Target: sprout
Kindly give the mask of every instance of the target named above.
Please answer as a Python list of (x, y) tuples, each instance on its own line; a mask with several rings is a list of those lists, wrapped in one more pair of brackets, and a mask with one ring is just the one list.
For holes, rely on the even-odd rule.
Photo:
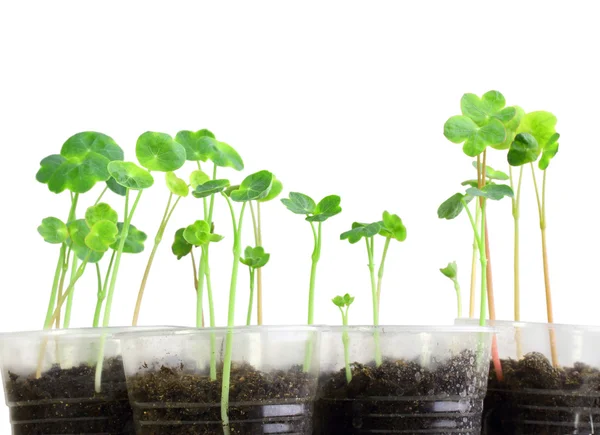
[(254, 296), (255, 275), (255, 271), (260, 269), (268, 263), (271, 254), (265, 253), (264, 248), (259, 246), (252, 248), (254, 247), (247, 246), (244, 252), (244, 257), (240, 259), (241, 263), (248, 266), (250, 274), (250, 292), (247, 317), (247, 321), (246, 322), (247, 326), (251, 326), (252, 308)]
[(440, 271), (443, 275), (450, 279), (453, 282), (456, 293), (457, 303), (457, 314), (458, 318), (462, 318), (462, 307), (461, 292), (460, 287), (457, 276), (457, 266), (456, 262), (450, 262), (445, 268), (441, 268)]
[(346, 379), (348, 384), (352, 381), (352, 374), (350, 366), (349, 351), (349, 338), (347, 330), (348, 322), (348, 311), (350, 306), (354, 301), (355, 298), (350, 296), (348, 293), (343, 296), (337, 296), (332, 299), (332, 301), (339, 309), (341, 313), (342, 317), (343, 329), (342, 338), (344, 349), (344, 355), (345, 367)]

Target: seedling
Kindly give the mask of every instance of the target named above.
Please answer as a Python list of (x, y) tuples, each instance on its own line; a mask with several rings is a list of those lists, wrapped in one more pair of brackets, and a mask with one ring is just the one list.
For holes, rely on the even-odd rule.
[(457, 276), (457, 266), (456, 262), (451, 262), (444, 268), (440, 268), (440, 272), (449, 279), (453, 282), (457, 300), (457, 314), (458, 318), (462, 318), (462, 306), (461, 291), (459, 283)]
[(170, 191), (165, 211), (154, 239), (154, 244), (149, 256), (148, 260), (140, 286), (133, 316), (132, 325), (137, 325), (145, 288), (156, 253), (161, 242), (168, 223), (181, 198), (188, 196), (189, 188), (186, 182), (178, 177), (173, 171), (182, 167), (186, 160), (186, 151), (184, 146), (175, 141), (172, 137), (165, 133), (147, 132), (139, 137), (136, 144), (136, 155), (141, 165), (150, 171), (165, 172), (165, 180), (168, 190)]
[(271, 254), (265, 253), (264, 248), (260, 246), (254, 247), (249, 246), (245, 248), (244, 257), (240, 259), (241, 263), (248, 266), (250, 275), (250, 292), (246, 325), (250, 327), (252, 316), (252, 309), (254, 296), (255, 278), (256, 271), (260, 271), (260, 269), (268, 263)]
[[(197, 298), (198, 284), (198, 271), (194, 253), (194, 246), (186, 241), (183, 235), (186, 228), (181, 228), (176, 231), (171, 249), (172, 249), (172, 252), (177, 258), (179, 260), (189, 254), (191, 259), (193, 276), (193, 287), (196, 293)], [(202, 314), (202, 327), (205, 327), (204, 320), (204, 311)]]
[[(546, 188), (547, 170), (551, 160), (558, 151), (558, 140), (560, 136), (555, 130), (557, 119), (551, 112), (537, 111), (526, 114), (518, 128), (516, 136), (510, 146), (507, 157), (509, 165), (519, 167), (521, 172), (524, 165), (529, 164), (534, 184), (540, 225), (543, 263), (544, 278), (547, 314), (548, 323), (553, 323), (553, 312), (548, 260), (546, 230), (547, 226), (546, 215)], [(552, 360), (554, 366), (558, 366), (558, 358), (554, 330), (550, 331)], [(537, 160), (539, 169), (542, 173), (542, 187), (540, 193), (534, 164)], [(515, 307), (515, 315), (519, 315), (517, 307)], [(516, 291), (515, 300), (518, 300)], [(518, 227), (516, 227), (517, 234), (518, 238)]]
[(350, 306), (353, 302), (355, 298), (350, 296), (348, 293), (343, 296), (337, 296), (331, 300), (339, 309), (341, 313), (342, 317), (343, 330), (342, 337), (343, 344), (344, 348), (344, 355), (345, 367), (346, 379), (348, 384), (352, 381), (352, 374), (350, 365), (349, 350), (349, 338), (347, 330), (348, 324), (348, 311)]
[[(231, 328), (235, 325), (235, 309), (237, 282), (238, 269), (242, 252), (241, 241), (243, 218), (246, 205), (251, 201), (259, 200), (267, 197), (273, 185), (274, 175), (270, 172), (264, 170), (247, 176), (240, 185), (226, 193), (221, 192), (227, 203), (230, 211), (232, 222), (234, 239), (233, 244), (233, 262), (230, 286), (227, 331), (223, 367), (221, 402), (221, 413), (224, 435), (230, 435), (228, 411), (231, 368), (233, 345), (233, 332)], [(242, 203), (238, 218), (236, 217), (233, 202)]]
[[(383, 214), (383, 220), (367, 224), (356, 222), (352, 223), (352, 229), (341, 234), (340, 240), (348, 240), (352, 245), (364, 238), (366, 245), (368, 257), (368, 264), (371, 286), (371, 291), (373, 310), (373, 323), (376, 328), (379, 324), (379, 304), (381, 293), (381, 283), (383, 278), (384, 266), (390, 241), (394, 239), (401, 242), (406, 239), (406, 229), (401, 220), (397, 215), (385, 211)], [(376, 280), (375, 271), (375, 236), (380, 235), (385, 238), (385, 242), (380, 264), (378, 275)], [(376, 350), (375, 361), (378, 367), (382, 364), (382, 358), (379, 343), (379, 332), (375, 331)]]

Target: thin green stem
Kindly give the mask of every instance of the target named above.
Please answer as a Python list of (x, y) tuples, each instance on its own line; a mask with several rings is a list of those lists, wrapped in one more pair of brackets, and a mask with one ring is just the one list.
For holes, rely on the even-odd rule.
[[(258, 268), (256, 276), (257, 282), (257, 324), (262, 326), (263, 322), (263, 308), (262, 273), (262, 268)], [(257, 201), (256, 207), (257, 215), (257, 233), (258, 237), (257, 242), (257, 246), (262, 246), (261, 216), (261, 210), (260, 201)]]
[(384, 266), (387, 254), (391, 239), (391, 237), (387, 237), (385, 242), (380, 265), (378, 272), (377, 283), (377, 309), (379, 314), (380, 308), (381, 292), (382, 284), (382, 280), (384, 272)]
[(311, 325), (314, 323), (314, 296), (315, 292), (316, 278), (317, 266), (320, 258), (321, 248), (321, 236), (322, 226), (320, 221), (318, 224), (318, 228), (319, 229), (315, 230), (314, 223), (310, 222), (313, 233), (314, 239), (314, 247), (311, 259), (312, 260), (311, 269), (309, 289), (308, 310), (308, 324)]
[(97, 296), (97, 300), (94, 319), (93, 323), (93, 327), (97, 327), (99, 326), (102, 307), (104, 301), (106, 297), (107, 288), (109, 281), (116, 254), (116, 251), (113, 250), (107, 270), (105, 276), (101, 290)]
[(459, 283), (457, 279), (453, 280), (455, 291), (456, 291), (457, 301), (457, 312), (458, 318), (462, 318), (462, 302), (461, 291)]
[(250, 292), (249, 299), (247, 316), (246, 325), (249, 326), (251, 325), (252, 312), (254, 295), (255, 272), (255, 269), (251, 267), (249, 267), (250, 275)]
[[(69, 328), (72, 310), (72, 306), (74, 297), (74, 288), (68, 295), (63, 325), (64, 329)], [(76, 255), (73, 255), (73, 258), (71, 266), (71, 281), (77, 273), (78, 259)]]
[(368, 259), (369, 261), (368, 266), (370, 275), (373, 310), (373, 322), (375, 329), (374, 333), (375, 347), (375, 361), (377, 367), (381, 366), (382, 359), (379, 336), (379, 312), (377, 300), (377, 288), (375, 276), (374, 251), (375, 247), (374, 237), (372, 236), (365, 239), (368, 253)]
[(108, 188), (108, 185), (106, 185), (97, 199), (94, 204), (95, 205), (97, 205), (103, 197), (106, 192)]
[(201, 246), (201, 255), (199, 269), (199, 278), (196, 299), (196, 327), (198, 328), (202, 327), (203, 307), (204, 281), (206, 265), (206, 257), (207, 244)]
[(249, 202), (249, 207), (251, 214), (253, 226), (253, 230), (255, 241), (255, 245), (259, 247), (259, 242), (258, 229), (256, 216), (253, 205), (252, 206), (252, 201)]
[(340, 306), (339, 308), (342, 314), (343, 330), (342, 335), (342, 339), (344, 350), (344, 355), (345, 369), (347, 384), (351, 384), (350, 383), (352, 379), (352, 374), (350, 365), (349, 346), (349, 337), (347, 329), (348, 325), (348, 311), (349, 307), (346, 307), (346, 312)]
[[(206, 285), (209, 308), (209, 317), (210, 327), (213, 328), (216, 326), (213, 297), (209, 264), (209, 245), (207, 245), (204, 257), (205, 264), (205, 271)], [(210, 374), (211, 380), (216, 381), (217, 377), (216, 362), (216, 337), (214, 333), (211, 333), (210, 338), (211, 353), (210, 364)]]
[(54, 311), (54, 309), (58, 291), (58, 287), (60, 279), (61, 273), (65, 259), (66, 249), (66, 245), (64, 242), (61, 246), (58, 260), (53, 281), (51, 293), (50, 298), (48, 305), (47, 312), (44, 323), (44, 329), (48, 329), (51, 327), (50, 320)]
[(99, 319), (102, 305), (99, 303), (102, 292), (102, 277), (100, 267), (98, 262), (96, 262), (95, 265), (97, 281), (97, 300), (93, 323), (93, 325), (95, 328)]
[[(72, 248), (69, 247), (63, 264), (60, 278), (59, 282), (57, 300), (58, 301), (62, 300), (63, 294), (64, 285), (70, 262), (72, 252)], [(62, 305), (60, 310), (58, 310), (58, 314), (55, 319), (56, 323), (55, 327), (60, 329), (61, 321), (60, 315), (61, 316)], [(53, 322), (51, 319), (50, 324), (50, 328)]]
[(68, 298), (68, 297), (74, 290), (76, 282), (80, 279), (83, 274), (88, 263), (89, 258), (91, 254), (89, 250), (87, 254), (81, 265), (80, 265), (76, 271), (76, 273), (72, 275), (70, 280), (69, 285), (62, 296), (58, 299), (56, 308), (50, 320), (51, 323), (55, 321), (60, 315), (63, 305)]
[(486, 304), (487, 290), (487, 260), (485, 248), (485, 238), (484, 236), (485, 232), (486, 210), (486, 200), (484, 199), (481, 206), (481, 222), (480, 243), (479, 242), (480, 250), (481, 278), (481, 290), (480, 313), (480, 326), (485, 326), (487, 302)]

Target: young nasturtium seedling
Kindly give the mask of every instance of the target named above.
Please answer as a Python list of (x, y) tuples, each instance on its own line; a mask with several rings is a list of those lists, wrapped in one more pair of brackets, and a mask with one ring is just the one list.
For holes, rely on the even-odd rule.
[[(68, 225), (76, 219), (76, 210), (80, 195), (89, 192), (98, 182), (110, 180), (110, 175), (106, 167), (110, 161), (123, 159), (123, 151), (110, 137), (101, 133), (88, 131), (75, 134), (66, 140), (59, 153), (48, 156), (41, 161), (39, 170), (36, 175), (36, 179), (40, 182), (47, 185), (49, 190), (54, 193), (60, 193), (68, 189), (71, 195), (71, 205), (67, 220), (63, 224)], [(69, 240), (65, 238), (63, 242), (54, 242), (60, 245), (59, 256), (54, 276), (50, 298), (44, 323), (45, 330), (53, 326), (50, 320), (55, 310), (56, 299), (62, 296), (66, 276), (70, 266), (71, 270), (71, 281), (75, 278), (78, 269), (77, 260), (72, 251)], [(67, 299), (67, 309), (65, 315), (65, 327), (69, 326), (72, 298)]]
[(352, 374), (350, 365), (349, 350), (349, 338), (347, 330), (348, 322), (348, 311), (350, 306), (354, 301), (355, 298), (350, 296), (348, 293), (343, 296), (337, 296), (332, 299), (332, 302), (338, 307), (340, 311), (342, 316), (342, 320), (343, 328), (342, 338), (344, 349), (344, 355), (345, 367), (346, 379), (348, 384), (352, 381)]
[(240, 259), (241, 263), (248, 266), (250, 274), (250, 291), (246, 326), (251, 326), (252, 308), (254, 296), (255, 280), (255, 273), (268, 263), (270, 255), (264, 251), (264, 248), (260, 246), (255, 247), (247, 246), (244, 252), (244, 257)]
[(136, 145), (136, 155), (140, 164), (150, 171), (165, 172), (165, 182), (170, 193), (163, 216), (154, 239), (154, 244), (149, 256), (140, 287), (133, 316), (132, 325), (137, 325), (145, 288), (156, 253), (170, 219), (181, 198), (187, 197), (189, 193), (189, 188), (186, 182), (178, 177), (173, 171), (182, 167), (186, 160), (186, 151), (183, 145), (178, 143), (169, 134), (153, 132), (145, 132), (138, 139)]
[(457, 314), (458, 318), (462, 318), (462, 306), (461, 291), (457, 275), (457, 266), (456, 262), (451, 262), (444, 268), (440, 268), (440, 272), (449, 279), (453, 282), (457, 300)]

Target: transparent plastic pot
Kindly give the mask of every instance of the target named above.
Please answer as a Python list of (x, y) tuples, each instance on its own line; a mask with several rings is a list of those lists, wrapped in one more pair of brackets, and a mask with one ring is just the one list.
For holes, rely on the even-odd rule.
[(229, 422), (228, 428), (231, 434), (293, 434), (312, 435), (312, 417), (319, 370), (319, 329), (314, 327), (263, 326), (251, 327), (190, 329), (157, 333), (126, 334), (122, 336), (124, 363), (130, 400), (133, 409), (137, 434), (224, 434), (221, 404), (223, 365), (227, 338), (233, 340), (229, 390), (229, 404), (225, 409)]
[[(133, 434), (132, 412), (129, 406), (119, 341), (116, 335), (132, 328), (76, 328), (41, 331), (32, 331), (0, 334), (0, 363), (7, 404), (10, 410), (10, 418), (13, 435), (47, 434)], [(103, 353), (100, 392), (96, 391), (95, 384), (96, 368), (103, 342)]]
[[(484, 420), (484, 434), (542, 434), (553, 435), (576, 434), (600, 434), (600, 327), (557, 324), (502, 321), (489, 322), (497, 331), (498, 352), (501, 362), (501, 376), (492, 366), (489, 377), (488, 394), (485, 401)], [(456, 323), (463, 324), (473, 321), (459, 318)]]
[[(480, 434), (481, 418), (489, 368), (491, 329), (468, 326), (435, 327), (431, 326), (352, 326), (323, 329), (321, 343), (321, 371), (315, 415), (316, 435), (405, 433), (416, 434)], [(377, 367), (379, 355), (382, 363)]]

